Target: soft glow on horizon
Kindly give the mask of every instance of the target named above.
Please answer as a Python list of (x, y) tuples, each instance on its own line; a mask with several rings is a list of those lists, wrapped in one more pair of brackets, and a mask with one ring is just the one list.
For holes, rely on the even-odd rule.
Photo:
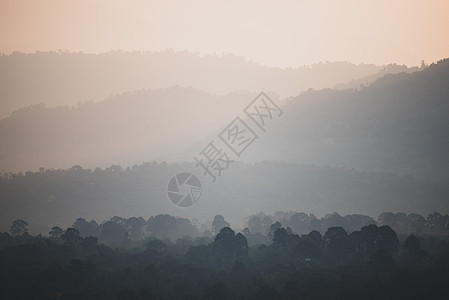
[(429, 63), (449, 56), (449, 21), (447, 17), (449, 2), (443, 0), (419, 1), (402, 0), (398, 1), (385, 0), (371, 1), (275, 1), (228, 1), (224, 2), (200, 0), (194, 1), (145, 1), (75, 0), (64, 1), (48, 0), (41, 1), (1, 0), (0, 5), (0, 52), (8, 54), (14, 51), (28, 52), (61, 50), (92, 52), (96, 53), (119, 49), (124, 50), (155, 51), (167, 49), (195, 51), (202, 53), (232, 53), (264, 65), (288, 67), (311, 64), (322, 61), (337, 61), (345, 60), (357, 63), (385, 64), (392, 63), (419, 65), (422, 59)]

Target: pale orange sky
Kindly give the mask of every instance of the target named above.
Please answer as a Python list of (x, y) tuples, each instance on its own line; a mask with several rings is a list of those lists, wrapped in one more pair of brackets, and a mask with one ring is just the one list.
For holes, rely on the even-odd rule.
[(356, 0), (328, 1), (307, 0), (303, 1), (213, 1), (209, 0), (189, 1), (158, 1), (70, 0), (66, 1), (58, 0), (0, 0), (0, 52), (8, 54), (14, 51), (30, 52), (60, 50), (94, 52), (102, 52), (119, 49), (124, 50), (155, 51), (168, 49), (196, 51), (202, 53), (232, 53), (264, 65), (283, 67), (305, 65), (323, 61), (346, 60), (357, 63), (368, 63), (385, 64), (395, 62), (400, 64), (417, 65), (423, 60), (433, 62), (449, 56), (449, 0), (416, 1), (412, 0), (387, 0), (365, 1)]

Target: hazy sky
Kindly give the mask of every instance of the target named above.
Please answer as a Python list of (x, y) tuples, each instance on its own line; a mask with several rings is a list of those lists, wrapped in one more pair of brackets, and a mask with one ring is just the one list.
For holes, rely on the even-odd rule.
[(356, 0), (326, 1), (313, 0), (293, 1), (213, 1), (209, 0), (187, 1), (162, 1), (63, 0), (0, 0), (0, 52), (8, 54), (13, 51), (32, 52), (36, 51), (61, 50), (93, 52), (103, 52), (111, 50), (161, 50), (169, 48), (219, 54), (227, 52), (242, 56), (264, 65), (281, 66), (298, 66), (322, 61), (347, 60), (357, 63), (369, 63), (384, 64), (394, 62), (415, 66), (422, 60), (430, 62), (449, 56), (449, 0), (416, 1), (412, 0), (387, 0), (365, 1)]

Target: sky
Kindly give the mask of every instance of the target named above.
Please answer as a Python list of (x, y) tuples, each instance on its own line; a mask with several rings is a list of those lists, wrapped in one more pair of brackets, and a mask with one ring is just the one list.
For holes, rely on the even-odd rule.
[(97, 53), (115, 50), (140, 51), (158, 51), (168, 49), (192, 51), (202, 53), (231, 53), (266, 66), (294, 67), (325, 61), (339, 61), (344, 60), (360, 63), (420, 65), (421, 59), (429, 63), (449, 56), (449, 0), (416, 1), (412, 0), (385, 0), (367, 1), (353, 0), (329, 1), (313, 0), (291, 1), (217, 1), (205, 0), (183, 1), (163, 0), (159, 1), (73, 0), (0, 0), (0, 53), (9, 54), (15, 51), (25, 52), (66, 50)]

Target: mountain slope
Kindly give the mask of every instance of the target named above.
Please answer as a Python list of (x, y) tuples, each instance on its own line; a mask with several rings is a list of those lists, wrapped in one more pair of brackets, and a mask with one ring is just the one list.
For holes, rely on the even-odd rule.
[(249, 150), (245, 160), (256, 161), (266, 159), (302, 163), (312, 163), (320, 165), (341, 166), (369, 171), (408, 174), (428, 180), (434, 180), (449, 185), (449, 60), (445, 59), (420, 72), (405, 74), (386, 75), (369, 86), (361, 90), (332, 90), (310, 91), (292, 99), (284, 107), (284, 115), (273, 123), (269, 131)]
[(294, 96), (309, 88), (324, 88), (377, 73), (383, 67), (370, 64), (357, 65), (346, 62), (321, 63), (310, 66), (286, 69), (261, 66), (234, 55), (200, 55), (196, 53), (167, 51), (161, 52), (128, 52), (117, 51), (108, 53), (96, 54), (56, 52), (40, 52), (32, 54), (14, 53), (10, 55), (0, 55), (0, 118), (8, 116), (17, 109), (42, 102), (48, 106), (67, 105), (72, 106), (89, 100), (100, 101), (111, 95), (142, 89), (157, 89), (177, 85), (186, 87), (190, 86), (217, 95), (224, 95), (236, 91), (245, 91), (258, 92), (262, 90), (273, 90), (283, 97)]
[[(411, 175), (445, 184), (449, 182), (449, 90), (449, 60), (444, 60), (421, 71), (410, 74), (402, 73), (384, 76), (362, 90), (331, 90), (309, 91), (297, 97), (289, 99), (283, 107), (284, 115), (275, 121), (244, 154), (241, 159), (251, 162), (269, 160), (352, 168), (373, 172), (390, 172)], [(67, 168), (76, 164), (91, 168), (108, 166), (112, 164), (131, 165), (145, 161), (174, 159), (192, 161), (192, 153), (198, 153), (200, 147), (191, 148), (192, 143), (204, 147), (209, 141), (204, 138), (221, 130), (255, 97), (255, 93), (233, 93), (223, 97), (218, 97), (190, 88), (173, 88), (157, 90), (143, 90), (112, 97), (97, 103), (88, 103), (72, 109), (67, 107), (47, 108), (40, 106), (21, 110), (10, 117), (0, 120), (0, 172), (35, 170), (41, 167), (48, 168)]]
[(137, 91), (116, 96), (97, 103), (85, 103), (75, 108), (63, 107), (47, 108), (43, 105), (29, 107), (16, 112), (10, 117), (0, 120), (0, 171), (11, 172), (37, 170), (41, 167), (48, 168), (69, 168), (74, 165), (80, 165), (91, 168), (108, 166), (112, 164), (132, 165), (144, 161), (149, 161), (175, 153), (192, 145), (195, 141), (203, 139), (207, 134), (228, 122), (238, 110), (256, 95), (251, 93), (235, 93), (220, 97), (215, 96), (190, 88), (171, 87), (166, 89)]

